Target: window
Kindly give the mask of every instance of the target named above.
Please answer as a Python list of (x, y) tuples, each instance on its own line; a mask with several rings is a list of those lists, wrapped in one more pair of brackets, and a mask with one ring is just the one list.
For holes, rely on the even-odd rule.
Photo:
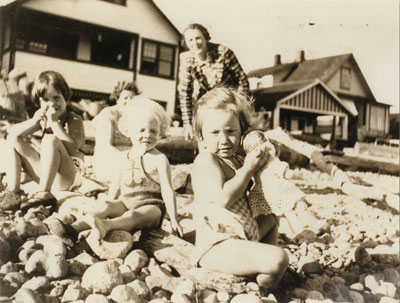
[(107, 28), (70, 19), (63, 18), (42, 13), (25, 9), (22, 9), (19, 13), (17, 24), (17, 30), (16, 49), (34, 53), (70, 60), (74, 60), (83, 61), (95, 64), (130, 70), (134, 70), (135, 57), (137, 42), (137, 35), (130, 33)]
[(130, 66), (131, 44), (133, 35), (124, 32), (112, 30), (105, 28), (95, 27), (93, 26), (90, 33), (91, 39), (91, 62), (97, 64), (120, 68), (132, 69), (134, 65)]
[(174, 46), (158, 42), (147, 40), (143, 40), (142, 49), (141, 63), (141, 67), (140, 72), (147, 75), (157, 76), (161, 77), (170, 78), (174, 78), (174, 66), (175, 48)]
[(385, 117), (386, 119), (385, 109), (384, 107), (371, 105), (370, 120), (370, 128), (374, 130), (384, 131), (385, 127)]
[(343, 67), (341, 68), (340, 83), (340, 88), (348, 90), (350, 90), (351, 86), (351, 69), (348, 67)]
[(64, 19), (27, 10), (21, 10), (17, 22), (17, 31), (16, 48), (19, 50), (23, 50), (35, 53), (42, 54), (67, 59), (74, 59), (76, 56), (76, 52), (79, 39), (79, 28), (76, 22), (68, 19)]

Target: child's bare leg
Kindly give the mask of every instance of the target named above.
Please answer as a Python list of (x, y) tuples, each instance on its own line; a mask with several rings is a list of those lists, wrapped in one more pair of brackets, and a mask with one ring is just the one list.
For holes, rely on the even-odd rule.
[(98, 220), (103, 219), (109, 217), (118, 217), (123, 215), (127, 210), (123, 202), (119, 201), (97, 201), (92, 204), (90, 209), (82, 212), (75, 212), (76, 221), (70, 225), (79, 232), (88, 229), (92, 228), (94, 224), (93, 217), (100, 219)]
[(21, 168), (23, 167), (25, 172), (27, 173), (30, 178), (36, 182), (39, 182), (39, 178), (38, 174), (39, 170), (40, 158), (39, 154), (30, 144), (19, 138), (13, 137), (9, 137), (7, 140), (9, 147), (7, 156), (8, 162), (7, 178), (8, 186), (10, 190), (20, 190), (21, 176)]
[(288, 211), (284, 213), (284, 217), (286, 218), (288, 223), (288, 227), (290, 228), (290, 233), (291, 231), (292, 235), (286, 235), (290, 237), (293, 236), (294, 236), (304, 230), (305, 226), (301, 220), (300, 220), (298, 215), (293, 211)]
[(42, 139), (41, 148), (41, 159), (42, 159), (40, 167), (40, 176), (39, 191), (49, 191), (52, 187), (58, 190), (66, 190), (70, 187), (74, 180), (76, 172), (75, 166), (62, 141), (53, 135), (47, 135)]
[(298, 202), (297, 203), (295, 209), (295, 210), (299, 217), (301, 217), (303, 222), (304, 222), (303, 225), (308, 227), (312, 227), (316, 225), (318, 221), (318, 217), (317, 219), (308, 209), (308, 207), (306, 203), (302, 200)]
[(284, 250), (276, 246), (252, 241), (234, 239), (230, 239), (220, 243), (213, 247), (201, 258), (200, 263), (201, 266), (208, 269), (225, 273), (244, 276), (257, 275), (257, 282), (262, 286), (269, 289), (274, 287), (279, 281), (286, 270), (288, 265), (288, 257)]
[(92, 232), (98, 233), (98, 238), (103, 239), (109, 230), (122, 230), (130, 232), (134, 229), (144, 229), (151, 228), (155, 227), (159, 225), (162, 213), (159, 207), (154, 205), (146, 205), (136, 209), (127, 211), (119, 217), (108, 219), (102, 219), (95, 217), (89, 223), (94, 231)]
[(277, 244), (278, 236), (278, 223), (277, 219), (273, 214), (272, 216), (271, 214), (267, 216), (261, 215), (257, 217), (257, 221), (259, 229), (259, 234), (260, 242), (275, 245)]

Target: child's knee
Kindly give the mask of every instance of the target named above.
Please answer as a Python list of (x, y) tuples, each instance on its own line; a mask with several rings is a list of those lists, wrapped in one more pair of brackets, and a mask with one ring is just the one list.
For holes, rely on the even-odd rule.
[(282, 249), (280, 249), (278, 254), (277, 255), (277, 264), (275, 273), (278, 275), (279, 275), (283, 274), (286, 270), (289, 264), (289, 258), (286, 252)]
[(51, 148), (55, 148), (60, 142), (59, 137), (58, 139), (55, 135), (49, 134), (44, 136), (41, 142), (41, 149)]
[(7, 145), (6, 143), (7, 148), (7, 152), (12, 153), (10, 152), (14, 152), (14, 150), (19, 148), (20, 145), (21, 147), (21, 140), (19, 137), (15, 136), (8, 136), (7, 141)]

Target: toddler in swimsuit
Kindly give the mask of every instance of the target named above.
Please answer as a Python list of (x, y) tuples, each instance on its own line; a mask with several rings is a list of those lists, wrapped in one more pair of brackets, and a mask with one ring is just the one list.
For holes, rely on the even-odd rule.
[(165, 212), (169, 214), (172, 230), (182, 236), (182, 229), (176, 218), (176, 196), (171, 184), (171, 170), (169, 162), (166, 156), (156, 149), (156, 145), (169, 126), (170, 118), (163, 108), (155, 102), (144, 98), (126, 107), (119, 122), (119, 129), (131, 139), (133, 147), (126, 152), (121, 154), (118, 165), (120, 167), (118, 176), (112, 181), (108, 196), (109, 200), (98, 202), (90, 215), (86, 215), (84, 221), (92, 227), (91, 234), (96, 233), (99, 240), (103, 239), (109, 230), (122, 230), (130, 232), (135, 229), (153, 228), (161, 225)]
[(277, 224), (273, 215), (264, 216), (262, 221), (257, 221), (251, 214), (247, 192), (251, 179), (258, 170), (266, 164), (267, 156), (262, 146), (258, 147), (243, 158), (238, 155), (242, 137), (250, 126), (250, 118), (253, 110), (249, 98), (233, 89), (225, 88), (214, 88), (208, 92), (195, 104), (194, 113), (194, 132), (199, 148), (199, 153), (194, 162), (192, 173), (192, 183), (194, 191), (194, 210), (193, 215), (196, 227), (196, 237), (194, 261), (196, 265), (212, 270), (242, 276), (255, 276), (258, 283), (261, 287), (271, 288), (277, 284), (288, 266), (288, 258), (284, 250), (276, 246), (277, 234)]

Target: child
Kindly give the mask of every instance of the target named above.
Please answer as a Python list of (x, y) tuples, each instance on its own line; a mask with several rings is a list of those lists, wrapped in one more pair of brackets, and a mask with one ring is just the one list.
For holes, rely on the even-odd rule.
[(112, 95), (115, 100), (116, 98), (116, 104), (112, 106), (104, 108), (93, 120), (96, 130), (95, 145), (93, 159), (93, 165), (95, 174), (97, 179), (104, 182), (111, 182), (114, 174), (118, 173), (114, 164), (110, 159), (117, 157), (120, 151), (116, 146), (123, 141), (129, 141), (129, 139), (120, 132), (118, 128), (118, 122), (126, 106), (134, 101), (134, 97), (140, 94), (140, 92), (137, 86), (134, 82), (119, 82)]
[[(155, 147), (159, 140), (165, 133), (170, 123), (170, 118), (162, 107), (157, 102), (142, 98), (127, 106), (119, 122), (119, 129), (132, 140), (133, 147), (122, 155), (119, 163), (120, 171), (119, 176), (112, 182), (109, 192), (110, 201), (104, 201), (97, 203), (91, 215), (84, 215), (83, 221), (91, 226), (90, 238), (101, 241), (110, 230), (124, 230), (129, 232), (135, 229), (153, 228), (161, 225), (166, 208), (170, 219), (172, 230), (182, 236), (182, 229), (176, 218), (176, 202), (175, 193), (171, 184), (171, 170), (169, 162), (166, 156), (160, 152)], [(74, 227), (79, 230), (79, 223), (75, 223)]]
[(196, 264), (211, 270), (242, 276), (256, 275), (257, 282), (263, 287), (270, 288), (277, 284), (288, 266), (288, 257), (282, 249), (274, 245), (277, 240), (277, 225), (273, 215), (264, 216), (262, 221), (258, 222), (252, 217), (246, 192), (252, 177), (267, 162), (267, 156), (262, 147), (258, 147), (247, 155), (244, 160), (237, 154), (243, 134), (248, 130), (252, 107), (247, 97), (231, 89), (225, 88), (215, 88), (208, 92), (195, 104), (194, 119), (194, 130), (196, 139), (199, 144), (199, 153), (194, 162), (192, 177), (195, 204), (194, 215), (196, 226), (196, 251), (195, 260)]
[(324, 224), (323, 220), (318, 220), (312, 213), (307, 210), (307, 206), (304, 200), (304, 193), (300, 190), (292, 183), (284, 178), (289, 171), (287, 163), (280, 161), (276, 154), (275, 147), (261, 131), (252, 131), (245, 136), (243, 142), (243, 146), (246, 153), (248, 153), (259, 146), (267, 146), (270, 160), (265, 166), (256, 173), (254, 178), (255, 184), (249, 193), (250, 203), (250, 207), (255, 218), (259, 216), (273, 214), (277, 216), (283, 216), (287, 219), (289, 230), (285, 232), (290, 237), (297, 235), (306, 228), (316, 228), (320, 227)]
[[(84, 144), (84, 132), (83, 123), (80, 117), (67, 110), (66, 103), (71, 95), (70, 88), (61, 74), (55, 71), (46, 71), (39, 74), (33, 83), (32, 94), (33, 102), (40, 107), (34, 114), (32, 118), (13, 126), (7, 139), (9, 148), (9, 153), (8, 157), (10, 166), (7, 172), (9, 190), (15, 193), (17, 199), (21, 193), (21, 168), (33, 180), (39, 184), (39, 191), (34, 193), (28, 200), (21, 203), (20, 208), (24, 211), (31, 207), (39, 205), (56, 205), (56, 199), (50, 190), (67, 190), (80, 185), (80, 176), (74, 164), (74, 160), (83, 161), (83, 154), (81, 150)], [(35, 149), (26, 138), (37, 131), (41, 131), (42, 137), (40, 144), (40, 150)]]

